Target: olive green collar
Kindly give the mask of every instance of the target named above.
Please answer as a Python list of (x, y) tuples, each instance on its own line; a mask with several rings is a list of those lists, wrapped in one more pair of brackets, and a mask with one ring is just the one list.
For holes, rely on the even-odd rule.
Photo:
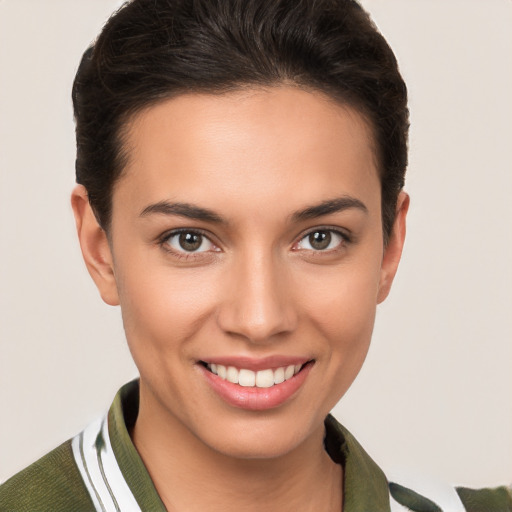
[(134, 380), (123, 386), (116, 395), (108, 413), (108, 427), (111, 444), (120, 469), (141, 510), (150, 510), (156, 512), (166, 512), (166, 509), (157, 492), (144, 464), (132, 442), (129, 432), (135, 423), (138, 414), (139, 404), (139, 380)]
[(326, 433), (325, 443), (326, 449), (332, 459), (344, 467), (344, 488), (343, 493), (344, 507), (343, 512), (390, 512), (388, 481), (382, 471), (347, 429), (342, 426), (332, 415), (328, 415), (325, 421)]

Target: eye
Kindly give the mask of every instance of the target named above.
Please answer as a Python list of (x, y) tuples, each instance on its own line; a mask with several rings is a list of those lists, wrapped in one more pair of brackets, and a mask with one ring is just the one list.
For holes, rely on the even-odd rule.
[(338, 248), (342, 244), (347, 241), (346, 237), (337, 231), (329, 229), (317, 229), (310, 232), (299, 241), (296, 248), (300, 250), (326, 251)]
[(210, 251), (217, 251), (218, 249), (206, 236), (199, 232), (190, 230), (183, 230), (171, 233), (161, 242), (166, 245), (175, 252), (180, 253), (200, 253)]

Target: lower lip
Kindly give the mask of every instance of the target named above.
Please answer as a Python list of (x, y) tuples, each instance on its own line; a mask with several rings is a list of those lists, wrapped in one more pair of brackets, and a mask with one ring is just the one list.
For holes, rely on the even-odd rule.
[(283, 404), (295, 395), (303, 384), (313, 365), (311, 361), (303, 367), (300, 372), (284, 382), (268, 388), (248, 387), (244, 387), (230, 382), (219, 377), (200, 364), (198, 365), (202, 371), (207, 381), (212, 388), (224, 401), (233, 406), (244, 409), (257, 411), (270, 409), (278, 407)]

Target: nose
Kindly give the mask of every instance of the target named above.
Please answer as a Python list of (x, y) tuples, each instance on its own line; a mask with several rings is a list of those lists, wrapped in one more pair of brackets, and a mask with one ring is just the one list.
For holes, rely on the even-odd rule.
[(294, 304), (289, 272), (272, 255), (254, 254), (250, 257), (241, 257), (229, 270), (229, 275), (224, 282), (224, 299), (218, 311), (217, 321), (221, 329), (230, 335), (244, 338), (252, 343), (273, 343), (277, 337), (293, 332), (297, 328), (298, 316)]

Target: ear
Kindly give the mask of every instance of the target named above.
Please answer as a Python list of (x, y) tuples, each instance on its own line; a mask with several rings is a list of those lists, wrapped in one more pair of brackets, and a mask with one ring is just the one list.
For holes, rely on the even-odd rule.
[(398, 197), (397, 202), (395, 219), (388, 243), (384, 251), (377, 300), (378, 303), (383, 302), (388, 295), (399, 264), (405, 239), (406, 231), (406, 218), (410, 202), (410, 198), (406, 192), (401, 191)]
[(83, 257), (88, 270), (97, 287), (104, 302), (112, 306), (119, 305), (119, 300), (115, 278), (112, 254), (106, 232), (100, 227), (89, 203), (87, 191), (84, 186), (78, 185), (72, 190), (71, 203), (74, 214), (77, 232)]

